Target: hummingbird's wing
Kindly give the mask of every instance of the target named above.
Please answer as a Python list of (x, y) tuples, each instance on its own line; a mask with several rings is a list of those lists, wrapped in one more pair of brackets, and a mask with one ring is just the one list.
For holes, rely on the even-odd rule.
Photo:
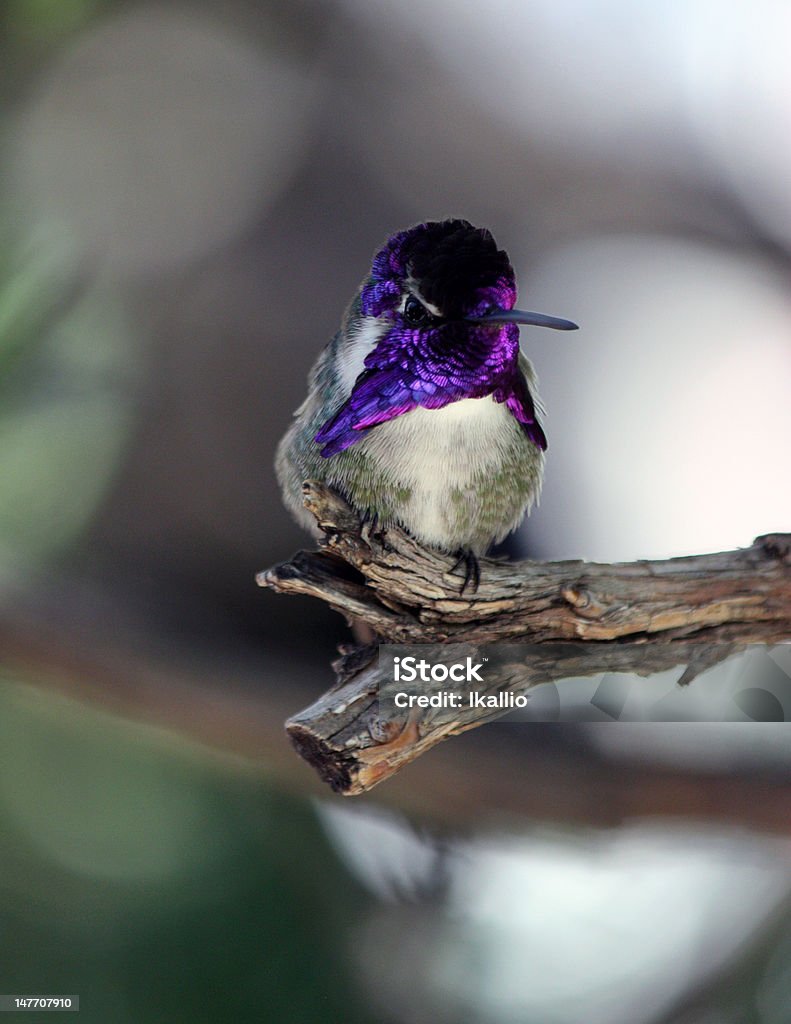
[(379, 424), (395, 418), (419, 406), (432, 409), (440, 408), (464, 397), (469, 397), (460, 388), (422, 378), (399, 367), (365, 370), (357, 379), (351, 395), (334, 416), (324, 424), (314, 439), (322, 445), (321, 455), (326, 458), (346, 449), (359, 441), (367, 430)]
[(510, 387), (501, 397), (499, 392), (495, 392), (494, 397), (496, 401), (505, 401), (507, 407), (521, 425), (526, 435), (540, 450), (545, 451), (547, 447), (547, 439), (536, 414), (535, 405), (523, 372), (520, 371), (510, 383)]

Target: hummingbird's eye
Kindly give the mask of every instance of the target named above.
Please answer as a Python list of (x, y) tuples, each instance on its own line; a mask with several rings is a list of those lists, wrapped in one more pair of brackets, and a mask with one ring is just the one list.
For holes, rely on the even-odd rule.
[(406, 300), (403, 312), (404, 320), (411, 326), (417, 327), (424, 326), (432, 321), (434, 318), (428, 309), (413, 295), (409, 295)]

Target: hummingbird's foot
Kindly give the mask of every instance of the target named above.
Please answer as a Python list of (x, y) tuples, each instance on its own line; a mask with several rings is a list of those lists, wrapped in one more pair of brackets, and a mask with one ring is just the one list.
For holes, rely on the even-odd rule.
[(385, 527), (381, 526), (378, 513), (366, 507), (360, 519), (360, 534), (363, 539), (367, 541), (371, 536), (377, 536), (386, 548), (387, 546), (384, 542)]
[(366, 508), (364, 511), (360, 520), (361, 531), (368, 526), (369, 535), (375, 533), (378, 525), (379, 518), (377, 513), (369, 508)]
[(458, 557), (451, 570), (451, 574), (455, 573), (460, 566), (464, 565), (464, 579), (459, 594), (463, 594), (469, 585), (472, 593), (477, 592), (480, 581), (480, 568), (477, 556), (469, 549), (461, 548), (458, 552)]

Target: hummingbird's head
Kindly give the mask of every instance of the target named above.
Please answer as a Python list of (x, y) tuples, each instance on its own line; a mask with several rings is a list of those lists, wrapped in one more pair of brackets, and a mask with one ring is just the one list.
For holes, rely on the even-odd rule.
[(423, 223), (393, 235), (374, 258), (370, 276), (363, 286), (360, 296), (360, 311), (363, 316), (389, 319), (395, 327), (408, 332), (433, 330), (449, 323), (456, 325), (522, 323), (572, 330), (577, 326), (568, 321), (513, 309), (516, 298), (515, 275), (507, 254), (498, 248), (490, 232), (458, 218), (444, 221)]
[(540, 449), (546, 448), (546, 440), (537, 418), (525, 375), (519, 366), (519, 322), (568, 330), (577, 326), (569, 321), (513, 309), (516, 296), (514, 271), (505, 252), (498, 249), (490, 232), (458, 219), (423, 223), (392, 236), (374, 258), (371, 271), (348, 310), (341, 334), (344, 343), (332, 346), (334, 378), (340, 386), (327, 392), (329, 402), (345, 399), (314, 436), (326, 459), (355, 444), (367, 431), (417, 408), (439, 409), (463, 399), (489, 397), (505, 405)]

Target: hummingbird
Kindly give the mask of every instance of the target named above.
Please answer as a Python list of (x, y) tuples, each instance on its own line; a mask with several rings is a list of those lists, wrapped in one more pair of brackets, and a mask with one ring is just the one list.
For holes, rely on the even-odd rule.
[(303, 504), (303, 481), (315, 478), (341, 494), (365, 520), (374, 520), (382, 530), (397, 523), (422, 544), (455, 557), (451, 572), (464, 565), (463, 592), (470, 583), (476, 590), (481, 576), (477, 559), (519, 525), (540, 494), (547, 445), (534, 367), (520, 351), (519, 324), (570, 330), (578, 328), (572, 321), (516, 309), (515, 273), (506, 252), (498, 248), (491, 232), (461, 219), (424, 222), (392, 235), (374, 257), (371, 268), (345, 312), (340, 329), (321, 352), (309, 375), (307, 396), (278, 447), (275, 466), (285, 503), (299, 523), (315, 533), (316, 527)]

